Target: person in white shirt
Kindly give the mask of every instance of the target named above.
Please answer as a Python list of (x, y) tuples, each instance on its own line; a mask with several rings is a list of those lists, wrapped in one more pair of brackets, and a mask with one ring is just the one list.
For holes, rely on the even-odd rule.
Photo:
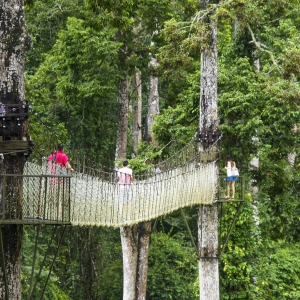
[[(117, 178), (119, 186), (119, 215), (123, 217), (122, 218), (123, 221), (127, 221), (129, 218), (128, 214), (130, 210), (129, 203), (132, 199), (132, 192), (131, 185), (134, 181), (133, 172), (128, 161), (126, 160), (122, 163), (123, 167), (122, 168), (118, 170)], [(126, 204), (126, 210), (124, 204), (125, 204)]]
[(119, 184), (127, 184), (125, 185), (132, 183), (134, 181), (133, 176), (133, 172), (128, 161), (126, 159), (123, 163), (123, 167), (122, 168), (118, 170), (118, 180)]
[[(234, 169), (237, 170), (235, 162), (233, 161), (230, 155), (227, 155), (225, 166), (226, 171), (227, 175), (226, 177), (227, 187), (227, 194), (225, 197), (226, 200), (231, 198), (234, 199), (235, 197), (235, 182), (238, 181), (238, 176), (235, 175), (233, 171)], [(231, 186), (232, 193), (232, 197), (230, 197), (230, 188)]]

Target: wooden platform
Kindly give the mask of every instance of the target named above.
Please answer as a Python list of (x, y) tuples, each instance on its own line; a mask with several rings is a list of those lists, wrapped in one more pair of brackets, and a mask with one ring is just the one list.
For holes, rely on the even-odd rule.
[(224, 203), (229, 202), (242, 202), (246, 200), (241, 199), (234, 199), (230, 198), (228, 199), (222, 198), (217, 201), (218, 202), (226, 202)]
[(221, 203), (228, 202), (241, 202), (245, 201), (245, 180), (244, 176), (239, 176), (238, 179), (235, 184), (235, 196), (234, 200), (233, 198), (226, 199), (225, 197), (227, 194), (227, 187), (226, 176), (224, 175), (219, 175), (219, 187), (218, 198), (217, 202), (223, 202)]
[(71, 225), (71, 222), (62, 220), (53, 220), (37, 218), (22, 218), (24, 219), (12, 220), (4, 220), (0, 219), (0, 224), (3, 225), (10, 225), (14, 224), (27, 225)]

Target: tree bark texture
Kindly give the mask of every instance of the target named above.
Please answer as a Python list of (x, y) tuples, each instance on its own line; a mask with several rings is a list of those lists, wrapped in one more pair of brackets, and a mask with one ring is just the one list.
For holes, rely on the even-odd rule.
[(145, 300), (146, 298), (147, 287), (148, 265), (149, 249), (150, 245), (151, 229), (151, 221), (145, 221), (147, 222), (142, 222), (138, 224), (138, 267), (137, 290), (137, 300)]
[(201, 57), (201, 68), (200, 91), (200, 120), (199, 127), (202, 132), (206, 132), (220, 129), (219, 128), (218, 110), (217, 95), (217, 78), (218, 74), (217, 63), (217, 27), (215, 21), (210, 21), (211, 37), (211, 47), (203, 51)]
[(200, 247), (199, 251), (200, 255), (199, 269), (200, 287), (200, 300), (219, 300), (219, 286), (218, 251), (218, 213), (217, 204), (212, 205), (201, 205), (199, 210), (198, 233), (199, 243)]
[[(137, 292), (137, 300), (145, 300), (146, 298), (147, 285), (148, 267), (148, 262), (150, 242), (151, 232), (151, 221), (146, 221), (138, 224), (139, 233), (138, 236), (138, 269)], [(158, 77), (154, 75), (158, 63), (156, 59), (152, 57), (149, 65), (151, 74), (149, 78), (149, 87), (148, 110), (146, 128), (147, 128), (146, 135), (146, 140), (150, 143), (155, 145), (157, 144), (154, 138), (153, 139), (152, 127), (155, 123), (155, 116), (159, 115), (159, 102), (158, 81)]]
[(133, 158), (136, 157), (136, 150), (138, 146), (139, 141), (141, 141), (142, 137), (141, 127), (142, 117), (142, 91), (141, 72), (137, 71), (132, 80), (134, 92), (133, 111), (133, 126), (132, 130), (133, 140)]
[[(27, 31), (24, 15), (24, 0), (0, 0), (0, 105), (5, 111), (7, 105), (14, 105), (18, 106), (21, 103), (26, 104), (25, 98), (24, 75), (24, 67), (26, 52), (30, 45), (31, 41)], [(21, 265), (20, 261), (23, 233), (23, 229), (22, 225), (5, 225), (2, 229), (3, 237), (5, 271), (0, 264), (0, 299), (6, 299), (7, 295), (10, 300), (16, 300), (21, 299), (21, 280), (20, 271)], [(12, 219), (19, 219), (22, 213), (21, 209), (22, 193), (22, 181), (17, 177), (8, 178), (5, 183), (2, 176), (0, 179), (0, 206), (1, 214), (5, 213), (3, 205), (3, 189), (5, 184), (6, 191), (5, 196), (6, 203), (9, 203), (9, 217)], [(8, 141), (13, 140), (26, 140), (28, 137), (28, 119), (18, 122), (4, 119), (5, 112), (0, 118), (0, 154), (1, 152), (1, 142), (4, 140)], [(4, 153), (4, 160), (0, 159), (0, 174), (22, 174), (26, 158), (23, 152), (8, 153)], [(5, 278), (6, 276), (8, 289), (5, 288)]]
[[(217, 202), (211, 205), (201, 205), (199, 209), (198, 224), (199, 251), (200, 255), (199, 266), (200, 290), (200, 300), (220, 300), (219, 289), (218, 250), (218, 211)], [(217, 25), (215, 20), (213, 20), (208, 16), (206, 20), (210, 27), (210, 45), (201, 54), (201, 76), (200, 83), (201, 87), (200, 94), (200, 115), (199, 128), (202, 133), (218, 132), (219, 126), (217, 96), (217, 78), (218, 74), (217, 63)], [(201, 150), (205, 149), (209, 145), (204, 143), (199, 145)]]
[(122, 246), (123, 260), (123, 300), (136, 300), (136, 285), (137, 263), (137, 233), (136, 226), (125, 226), (120, 228), (121, 242)]
[[(123, 300), (136, 300), (136, 287), (137, 265), (137, 226), (135, 225), (133, 226), (126, 226), (120, 228), (120, 234), (122, 247), (123, 263)], [(128, 111), (129, 107), (128, 90), (128, 85), (127, 77), (119, 82), (118, 91), (119, 115), (119, 120), (117, 136), (116, 147), (116, 155), (115, 157), (116, 161), (122, 159), (126, 159), (127, 142), (128, 134)]]
[(30, 45), (31, 41), (27, 31), (24, 15), (24, 0), (0, 0), (1, 5), (0, 10), (0, 59), (1, 57), (0, 66), (0, 76), (1, 82), (0, 91), (1, 103), (5, 100), (16, 101), (16, 100), (25, 101), (24, 72), (24, 65), (26, 53)]
[[(156, 144), (155, 140), (153, 138), (152, 126), (155, 122), (155, 116), (159, 115), (160, 111), (159, 110), (159, 102), (158, 81), (158, 77), (155, 75), (151, 74), (149, 78), (149, 91), (148, 106), (147, 123), (146, 125), (145, 140), (149, 142), (149, 143)], [(150, 61), (150, 63), (151, 73), (155, 73), (155, 70), (157, 66), (157, 59), (152, 57)]]
[(119, 117), (118, 126), (116, 145), (116, 152), (115, 159), (116, 161), (122, 158), (126, 158), (127, 141), (128, 133), (128, 111), (129, 107), (128, 92), (128, 87), (127, 78), (125, 75), (124, 79), (119, 81), (118, 90)]

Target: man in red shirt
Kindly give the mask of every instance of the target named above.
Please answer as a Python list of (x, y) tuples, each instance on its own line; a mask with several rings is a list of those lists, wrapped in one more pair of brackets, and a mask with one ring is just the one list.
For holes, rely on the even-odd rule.
[[(69, 162), (68, 156), (64, 153), (62, 144), (58, 144), (56, 149), (48, 158), (48, 164), (50, 173), (59, 176), (63, 176), (67, 175), (66, 170), (74, 171)], [(55, 208), (51, 207), (55, 215), (51, 215), (51, 218), (56, 219), (59, 221), (63, 221), (62, 211), (62, 207), (65, 203), (65, 199), (61, 193), (64, 189), (57, 189), (58, 184), (68, 183), (70, 181), (59, 177), (50, 177), (50, 183), (52, 186), (52, 195), (54, 195), (53, 199), (55, 204)]]
[[(48, 166), (50, 174), (61, 176), (59, 175), (63, 175), (62, 176), (66, 175), (66, 171), (67, 169), (73, 172), (74, 172), (74, 170), (71, 166), (68, 159), (68, 156), (64, 153), (62, 144), (59, 144), (53, 152), (53, 153), (49, 155), (47, 159), (48, 161)], [(58, 183), (58, 178), (54, 177), (50, 179), (50, 184), (54, 185)]]
[(64, 153), (63, 149), (63, 145), (62, 144), (58, 144), (60, 145), (57, 145), (57, 150), (55, 154), (53, 156), (54, 161), (67, 169), (73, 172), (74, 170), (71, 166), (69, 162), (68, 156)]

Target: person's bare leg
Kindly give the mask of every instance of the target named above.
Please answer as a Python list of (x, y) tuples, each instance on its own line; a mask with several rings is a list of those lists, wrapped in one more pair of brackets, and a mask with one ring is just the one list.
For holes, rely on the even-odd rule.
[(228, 181), (227, 184), (227, 196), (225, 197), (226, 199), (230, 197), (230, 181)]
[(235, 196), (235, 181), (232, 181), (232, 197), (234, 200)]

